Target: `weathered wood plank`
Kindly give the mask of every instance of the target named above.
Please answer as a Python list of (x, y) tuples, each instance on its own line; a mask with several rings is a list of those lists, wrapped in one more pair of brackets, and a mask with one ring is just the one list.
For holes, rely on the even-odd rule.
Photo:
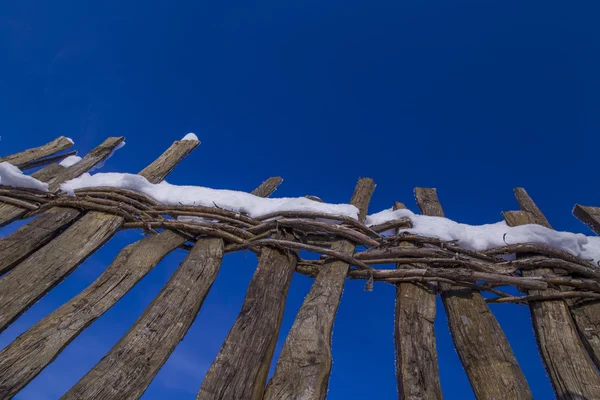
[[(223, 251), (223, 242), (219, 239), (201, 239), (194, 247), (189, 257), (185, 260), (149, 307), (117, 345), (70, 391), (66, 394), (66, 398), (83, 398), (100, 395), (104, 399), (138, 398), (143, 393), (161, 367), (189, 329), (218, 273)], [(254, 191), (262, 197), (268, 197), (276, 188), (272, 180), (267, 180)], [(163, 232), (158, 235), (169, 235), (159, 240), (169, 241), (172, 248), (186, 240), (173, 232)], [(134, 257), (130, 256), (131, 261), (121, 265), (119, 269), (127, 271), (135, 267), (135, 272), (140, 268), (128, 264), (136, 262)], [(124, 285), (119, 281), (113, 290), (123, 294), (133, 285)], [(115, 299), (108, 306), (119, 300)], [(268, 275), (268, 279), (276, 279)]]
[[(20, 218), (29, 211), (28, 210), (8, 204), (0, 204), (0, 227), (4, 226)], [(57, 164), (52, 164), (35, 172), (31, 176), (43, 182), (47, 182), (53, 178), (66, 167)]]
[[(596, 366), (600, 369), (600, 303), (596, 301), (592, 301), (576, 302), (572, 300), (565, 300), (570, 309), (573, 319), (585, 348), (588, 352)], [(546, 227), (552, 229), (550, 224), (532, 199), (523, 188), (516, 188), (515, 193), (521, 210), (531, 213), (534, 217), (536, 223)], [(576, 205), (577, 212), (581, 217), (580, 219), (589, 226), (594, 224), (600, 222), (600, 210), (593, 207), (583, 207)], [(567, 292), (570, 288), (562, 287), (560, 289)]]
[(0, 279), (0, 332), (4, 329), (46, 293), (59, 283), (92, 253), (106, 242), (119, 228), (123, 222), (122, 218), (97, 212), (91, 212), (85, 215), (56, 238), (34, 253)]
[[(539, 351), (558, 399), (595, 399), (600, 398), (600, 375), (586, 351), (571, 316), (567, 303), (563, 300), (553, 300), (549, 301), (530, 302), (529, 306)], [(509, 227), (533, 223), (537, 223), (535, 216), (531, 213), (522, 211), (502, 213)], [(547, 275), (552, 274), (552, 270), (545, 268), (540, 268), (533, 270), (522, 270), (523, 276), (530, 277)], [(526, 293), (530, 295), (541, 294), (538, 290), (531, 290)], [(518, 255), (518, 258), (526, 258), (528, 255)], [(551, 292), (559, 290), (549, 289)]]
[(277, 188), (283, 180), (281, 177), (270, 177), (259, 186), (255, 190), (251, 192), (252, 194), (261, 197), (267, 197), (271, 195)]
[(0, 239), (0, 275), (8, 272), (20, 262), (39, 248), (47, 243), (63, 231), (80, 216), (82, 215), (79, 210), (66, 208), (60, 208), (56, 207), (46, 211), (29, 223), (23, 226), (9, 236)]
[(46, 157), (71, 147), (74, 142), (63, 136), (62, 136), (46, 144), (38, 147), (29, 149), (22, 152), (0, 158), (0, 162), (8, 162), (19, 168), (25, 166), (33, 161)]
[(69, 180), (77, 177), (88, 171), (93, 167), (104, 160), (115, 150), (117, 146), (123, 142), (124, 137), (108, 137), (103, 143), (96, 147), (83, 157), (83, 159), (58, 173), (55, 178), (50, 181), (48, 189), (51, 193), (59, 190), (61, 184)]
[[(394, 331), (396, 359), (396, 373), (399, 399), (420, 399), (434, 400), (443, 398), (439, 378), (438, 360), (434, 326), (436, 311), (436, 296), (431, 287), (421, 284), (399, 283), (396, 289), (395, 325)], [(393, 209), (405, 209), (404, 204), (396, 202)], [(400, 246), (415, 246), (408, 242), (401, 242)], [(406, 268), (406, 265), (397, 265), (397, 268)]]
[[(332, 362), (331, 347), (332, 327), (339, 304), (349, 266), (345, 262), (335, 261), (323, 266), (315, 280), (299, 311), (281, 352), (274, 374), (267, 386), (264, 396), (268, 400), (324, 399), (327, 391)], [(359, 179), (350, 203), (354, 205), (360, 210), (359, 218), (362, 222), (366, 216), (368, 205), (375, 186), (370, 178)], [(355, 246), (348, 241), (338, 241), (332, 245), (331, 249), (348, 254), (352, 254)]]
[[(173, 231), (167, 230), (143, 239), (124, 248), (105, 271), (89, 286), (81, 293), (40, 321), (0, 352), (0, 398), (13, 396), (54, 360), (64, 348), (88, 326), (114, 305), (118, 301), (170, 252), (185, 242), (186, 238)], [(149, 327), (162, 338), (163, 349), (153, 368), (146, 369), (144, 374), (135, 375), (131, 374), (129, 386), (139, 386), (144, 384), (131, 382), (141, 377), (141, 381), (150, 382), (153, 377), (172, 351), (167, 349), (166, 342), (174, 349), (190, 325), (180, 325), (182, 330), (173, 331), (169, 330), (166, 339), (156, 326)], [(276, 188), (270, 178), (253, 191), (264, 197), (268, 197)], [(174, 279), (172, 283), (181, 292), (181, 288), (188, 288)], [(187, 280), (188, 274), (183, 273), (180, 278)], [(162, 292), (173, 291), (167, 285)], [(138, 332), (134, 325), (130, 332)], [(139, 346), (143, 346), (145, 342), (138, 341)], [(197, 264), (191, 264), (192, 268), (197, 268)], [(161, 326), (168, 329), (168, 323)], [(131, 368), (137, 372), (143, 369)], [(143, 330), (147, 325), (140, 324)]]
[[(449, 327), (457, 352), (462, 363), (477, 399), (532, 399), (532, 395), (523, 373), (520, 368), (509, 344), (499, 324), (484, 299), (478, 291), (463, 288), (441, 283), (442, 295), (442, 302), (446, 311)], [(423, 214), (441, 217), (445, 216), (435, 189), (415, 188), (415, 194), (417, 203)]]
[(176, 141), (162, 154), (156, 160), (141, 171), (140, 171), (139, 175), (144, 176), (150, 183), (160, 183), (178, 164), (201, 143), (199, 141), (191, 140), (186, 140), (184, 141)]
[(283, 314), (287, 294), (296, 265), (296, 256), (290, 252), (268, 247), (263, 248), (257, 268), (249, 285), (242, 309), (217, 356), (207, 373), (196, 399), (262, 399), (265, 385)]
[[(80, 264), (114, 235), (119, 229), (124, 221), (122, 217), (93, 211), (86, 214), (50, 242), (26, 258), (13, 269), (0, 279), (0, 333), (4, 329), (41, 297), (67, 276)], [(145, 177), (155, 180), (160, 178), (155, 171), (172, 171), (170, 164), (180, 161), (174, 157), (165, 157), (161, 156), (146, 168), (150, 175)], [(188, 148), (186, 143), (182, 146), (177, 142), (172, 146)], [(70, 168), (84, 162), (82, 160)]]
[(598, 235), (600, 235), (600, 208), (596, 207), (584, 206), (578, 204), (574, 206), (573, 215), (586, 225), (593, 231)]
[(21, 167), (19, 168), (23, 171), (55, 163), (59, 163), (66, 158), (77, 154), (76, 150), (71, 151), (56, 155), (29, 162)]
[(81, 293), (37, 323), (0, 352), (0, 398), (12, 397), (35, 377), (44, 368), (54, 360), (63, 349), (85, 329), (118, 301), (170, 252), (185, 242), (185, 238), (174, 232), (168, 230), (145, 238), (124, 248), (105, 271), (89, 286)]

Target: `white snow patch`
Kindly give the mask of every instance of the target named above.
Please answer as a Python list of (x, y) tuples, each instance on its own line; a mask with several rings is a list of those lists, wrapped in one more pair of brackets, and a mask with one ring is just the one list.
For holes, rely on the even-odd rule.
[(62, 160), (59, 164), (64, 167), (69, 167), (75, 164), (80, 161), (81, 161), (82, 158), (78, 156), (72, 155), (71, 155)]
[(113, 156), (115, 152), (125, 146), (125, 141), (123, 141), (117, 145), (106, 158), (92, 167), (89, 171), (90, 172), (97, 170), (103, 167), (108, 160)]
[(216, 206), (236, 212), (247, 214), (252, 217), (257, 217), (274, 212), (287, 211), (310, 211), (338, 215), (344, 215), (357, 219), (358, 210), (355, 206), (348, 204), (330, 204), (317, 202), (303, 197), (295, 198), (263, 198), (244, 192), (229, 190), (221, 190), (195, 186), (179, 186), (170, 184), (164, 181), (158, 184), (153, 184), (140, 175), (116, 173), (99, 173), (94, 175), (85, 174), (61, 185), (62, 190), (72, 195), (76, 189), (88, 187), (105, 186), (123, 188), (139, 191), (151, 197), (161, 203), (171, 205), (198, 205), (210, 207)]
[(198, 141), (199, 143), (199, 140), (196, 134), (194, 133), (188, 133), (180, 140), (183, 141)]
[(40, 181), (30, 176), (26, 175), (17, 167), (7, 162), (0, 162), (0, 185), (15, 187), (36, 189), (42, 191), (48, 191), (48, 184)]
[[(503, 221), (491, 224), (479, 225), (471, 225), (459, 223), (446, 218), (418, 215), (406, 209), (396, 210), (389, 209), (368, 216), (366, 222), (368, 226), (380, 224), (388, 221), (407, 217), (411, 220), (413, 228), (400, 230), (400, 232), (408, 232), (427, 237), (433, 237), (445, 241), (457, 241), (457, 245), (466, 249), (481, 251), (504, 246), (508, 244), (531, 243), (541, 244), (565, 251), (584, 259), (592, 259), (596, 262), (600, 260), (600, 237), (588, 237), (582, 234), (556, 231), (536, 224), (523, 225), (514, 227), (510, 227)], [(395, 234), (393, 231), (385, 234)]]
[(73, 144), (74, 146), (75, 143), (71, 138), (67, 137), (65, 137), (67, 140), (71, 142), (71, 144)]

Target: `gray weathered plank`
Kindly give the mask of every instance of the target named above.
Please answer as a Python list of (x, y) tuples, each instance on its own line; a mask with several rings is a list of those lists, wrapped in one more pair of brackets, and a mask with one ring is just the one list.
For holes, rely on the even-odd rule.
[[(117, 345), (81, 380), (64, 397), (69, 398), (83, 398), (97, 396), (106, 399), (137, 398), (143, 393), (161, 367), (189, 329), (218, 273), (223, 250), (223, 242), (219, 239), (201, 239), (194, 247), (189, 257), (185, 260), (149, 307)], [(262, 197), (268, 197), (277, 187), (270, 178), (253, 191)], [(169, 235), (162, 241), (169, 240), (172, 247), (184, 241), (183, 237), (171, 232), (163, 232), (158, 235)], [(135, 258), (131, 257), (132, 261), (120, 266), (120, 270), (128, 271), (134, 267)], [(126, 292), (131, 285), (126, 288), (119, 281), (112, 291)], [(29, 362), (36, 363), (36, 359)]]
[[(113, 236), (119, 229), (123, 222), (123, 217), (93, 211), (86, 214), (74, 223), (62, 233), (21, 262), (12, 270), (0, 279), (0, 332), (4, 329), (35, 302), (72, 272), (76, 267)], [(178, 163), (179, 159), (172, 157), (160, 157), (145, 169), (149, 175), (144, 177), (157, 181), (160, 177), (155, 171), (172, 171), (171, 167), (162, 164)], [(188, 144), (184, 142), (183, 147), (178, 140), (172, 146), (188, 148)], [(197, 146), (198, 142), (188, 141)]]
[[(396, 290), (395, 325), (394, 330), (396, 359), (396, 373), (399, 399), (413, 399), (434, 400), (443, 398), (439, 378), (438, 360), (434, 324), (436, 312), (436, 296), (430, 287), (421, 284), (405, 283), (399, 283)], [(396, 202), (393, 209), (405, 209), (404, 204)], [(401, 242), (400, 246), (415, 246), (408, 242)], [(397, 265), (397, 268), (406, 268), (406, 265)]]
[(0, 162), (8, 162), (19, 168), (25, 166), (33, 161), (46, 157), (71, 147), (74, 143), (63, 135), (46, 144), (38, 147), (29, 149), (22, 152), (0, 158)]
[(61, 184), (69, 180), (77, 177), (90, 170), (90, 169), (104, 160), (114, 151), (117, 146), (123, 142), (124, 137), (108, 137), (103, 143), (96, 147), (83, 157), (80, 161), (61, 171), (50, 181), (48, 189), (51, 193), (59, 190)]
[(9, 236), (0, 239), (0, 275), (8, 272), (20, 262), (39, 248), (47, 243), (59, 234), (78, 218), (81, 214), (79, 210), (66, 208), (60, 208), (56, 207), (46, 211), (29, 223), (23, 226)]
[[(28, 212), (28, 210), (10, 204), (0, 203), (0, 227), (4, 226), (20, 218)], [(35, 172), (31, 176), (43, 182), (47, 182), (53, 178), (66, 167), (57, 164), (52, 164)]]
[(29, 162), (21, 167), (19, 168), (23, 171), (39, 167), (50, 165), (54, 163), (59, 163), (66, 158), (77, 154), (76, 150), (71, 151), (56, 155)]
[[(566, 303), (569, 307), (575, 324), (585, 347), (594, 362), (596, 366), (600, 368), (600, 302), (596, 301), (590, 301), (576, 302), (572, 300), (566, 300)], [(552, 229), (550, 224), (533, 200), (523, 188), (516, 188), (515, 193), (521, 210), (531, 213), (534, 217), (536, 223), (546, 227)], [(574, 212), (575, 215), (593, 229), (600, 227), (600, 209), (576, 205)], [(564, 291), (570, 290), (570, 288), (559, 288)]]
[(178, 164), (180, 162), (199, 145), (200, 141), (188, 140), (183, 141), (175, 141), (159, 158), (138, 173), (152, 183), (160, 183)]
[(12, 397), (58, 356), (60, 352), (88, 326), (98, 318), (119, 300), (170, 252), (185, 242), (185, 238), (175, 232), (167, 230), (145, 238), (124, 248), (105, 271), (89, 286), (81, 293), (38, 322), (0, 352), (0, 398)]
[[(342, 261), (334, 261), (323, 266), (315, 280), (298, 313), (285, 342), (275, 369), (275, 373), (267, 385), (264, 398), (270, 400), (291, 399), (324, 399), (327, 391), (332, 362), (331, 347), (332, 327), (339, 304), (349, 266)], [(359, 179), (350, 203), (354, 205), (360, 210), (359, 218), (362, 222), (365, 219), (369, 202), (375, 186), (374, 182), (368, 178)], [(331, 249), (351, 255), (356, 247), (351, 242), (339, 241), (332, 245)]]
[[(558, 399), (595, 399), (600, 398), (600, 377), (581, 340), (577, 329), (572, 319), (567, 303), (563, 300), (552, 300), (550, 301), (530, 302), (529, 306), (539, 351)], [(502, 213), (508, 226), (514, 226), (537, 223), (537, 219), (532, 213), (524, 211)], [(544, 267), (533, 270), (522, 270), (523, 276), (529, 277), (551, 275), (553, 271)], [(541, 294), (536, 290), (529, 290), (526, 294), (531, 295)], [(529, 255), (518, 255), (518, 258), (525, 258)], [(547, 289), (551, 292), (559, 290), (553, 289)]]
[(287, 294), (296, 265), (296, 255), (288, 251), (265, 247), (262, 251), (257, 268), (249, 285), (241, 311), (218, 354), (206, 375), (196, 399), (248, 399), (257, 400), (262, 399), (268, 372), (275, 347), (283, 315)]
[(593, 231), (598, 235), (600, 235), (600, 208), (596, 207), (584, 206), (578, 204), (574, 206), (573, 215), (586, 225)]
[[(520, 368), (509, 344), (499, 324), (481, 295), (478, 291), (457, 287), (441, 283), (442, 300), (447, 316), (449, 327), (457, 352), (465, 370), (477, 399), (532, 399), (532, 395), (523, 373)], [(415, 188), (415, 194), (418, 205), (424, 215), (444, 217), (444, 213), (440, 203), (435, 189)]]

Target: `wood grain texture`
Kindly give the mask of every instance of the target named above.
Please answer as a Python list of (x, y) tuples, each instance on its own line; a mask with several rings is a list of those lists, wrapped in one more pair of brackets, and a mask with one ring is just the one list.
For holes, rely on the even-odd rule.
[[(22, 217), (28, 210), (13, 205), (0, 203), (0, 227), (4, 226)], [(54, 177), (66, 167), (57, 164), (52, 164), (35, 172), (31, 176), (43, 182), (47, 182)]]
[(577, 204), (574, 208), (573, 215), (590, 228), (594, 232), (598, 235), (600, 235), (600, 207), (594, 207), (584, 206)]
[[(181, 265), (150, 306), (121, 340), (66, 396), (78, 398), (95, 395), (105, 398), (137, 398), (144, 392), (156, 374), (188, 330), (200, 308), (218, 272), (223, 251), (223, 242), (219, 239), (201, 239), (194, 247), (191, 254)], [(112, 290), (122, 296), (154, 265), (167, 253), (184, 242), (185, 238), (174, 232), (167, 231), (157, 234), (156, 239), (144, 239), (145, 243), (134, 246), (132, 251), (142, 254), (156, 244), (163, 249), (150, 261), (143, 264), (141, 268), (137, 265), (136, 254), (128, 255), (126, 260), (115, 267), (114, 271), (106, 271), (99, 279), (102, 283), (105, 275), (110, 277), (119, 272), (128, 274), (126, 280), (117, 280)], [(272, 180), (266, 180), (255, 191), (265, 198), (276, 189)], [(118, 297), (105, 304), (102, 312), (116, 302)], [(84, 304), (94, 301), (85, 296), (78, 299)], [(118, 368), (120, 372), (114, 372), (113, 368)], [(120, 376), (117, 380), (113, 381), (114, 376)], [(100, 315), (97, 311), (95, 318)]]
[[(572, 319), (567, 303), (563, 300), (550, 300), (552, 301), (530, 302), (529, 306), (539, 351), (558, 399), (563, 400), (600, 399), (600, 376), (594, 364), (587, 353), (581, 340), (577, 329)], [(536, 217), (531, 213), (522, 211), (502, 213), (508, 226), (515, 226), (536, 223)], [(551, 270), (544, 268), (540, 268), (533, 270), (523, 270), (522, 275), (528, 277), (540, 276), (551, 274)], [(541, 292), (536, 290), (530, 290), (526, 294), (535, 295)], [(518, 258), (525, 258), (529, 255), (518, 255)], [(551, 291), (559, 291), (554, 289), (547, 289)]]
[(296, 265), (296, 256), (290, 252), (267, 247), (263, 248), (257, 268), (249, 285), (241, 311), (218, 354), (206, 375), (196, 399), (262, 399), (265, 385), (281, 322), (288, 290)]
[(155, 375), (184, 335), (194, 319), (218, 272), (223, 253), (223, 240), (215, 238), (199, 240), (166, 285), (170, 290), (162, 290), (130, 330), (97, 365), (64, 395), (60, 399), (136, 399), (141, 396)]
[(85, 329), (118, 301), (170, 252), (185, 242), (185, 238), (172, 231), (165, 231), (147, 237), (124, 248), (105, 271), (89, 286), (82, 292), (30, 328), (0, 352), (0, 398), (12, 397), (56, 358), (61, 351)]
[(38, 147), (29, 149), (22, 152), (0, 158), (0, 162), (8, 162), (20, 168), (34, 161), (51, 155), (63, 150), (70, 148), (73, 144), (70, 140), (63, 136), (61, 136), (46, 144)]
[[(123, 217), (94, 211), (86, 214), (74, 223), (65, 231), (58, 235), (54, 239), (25, 259), (0, 279), (0, 332), (3, 330), (34, 303), (65, 278), (80, 264), (115, 234), (123, 224)], [(171, 156), (165, 157), (161, 156), (145, 169), (150, 175), (144, 177), (155, 180), (159, 178), (157, 171), (167, 172), (172, 170), (172, 164), (177, 164), (179, 159)], [(106, 158), (109, 154), (107, 147), (116, 146), (123, 138), (115, 138), (104, 142), (101, 149), (95, 149), (90, 152), (96, 155), (88, 157), (88, 160), (96, 160), (101, 155)], [(85, 158), (67, 170), (81, 164), (85, 165), (89, 168), (98, 162), (84, 162)], [(61, 173), (54, 181), (58, 182), (67, 176)], [(49, 233), (36, 231), (35, 235), (41, 237)], [(173, 146), (180, 147), (176, 142)], [(78, 174), (82, 169), (77, 169)]]
[[(484, 299), (478, 291), (452, 286), (441, 282), (442, 296), (442, 302), (446, 311), (449, 327), (456, 349), (477, 399), (529, 399), (533, 398), (526, 380), (512, 351), (511, 347), (495, 317), (492, 313)], [(415, 188), (415, 194), (418, 205), (424, 215), (444, 217), (444, 213), (440, 203), (435, 189), (421, 188)]]
[(77, 151), (73, 150), (73, 151), (66, 152), (61, 154), (44, 158), (29, 162), (21, 167), (19, 168), (23, 171), (35, 168), (59, 163), (66, 158), (77, 154)]
[(25, 258), (57, 236), (81, 215), (80, 211), (75, 209), (59, 207), (55, 207), (46, 211), (29, 223), (23, 226), (9, 236), (0, 239), (0, 275), (9, 271)]
[(183, 141), (176, 141), (152, 163), (142, 170), (139, 175), (144, 176), (150, 183), (160, 183), (177, 165), (180, 162), (200, 144), (200, 141), (187, 140)]
[(0, 279), (0, 331), (2, 331), (12, 322), (45, 294), (64, 279), (69, 274), (92, 253), (106, 242), (119, 228), (124, 220), (120, 217), (96, 212), (91, 212), (85, 215), (65, 231), (29, 257)]
[(282, 178), (277, 176), (278, 177), (271, 177), (264, 181), (261, 185), (251, 192), (252, 194), (261, 197), (269, 197), (277, 188), (281, 184), (283, 180)]
[[(574, 300), (566, 300), (566, 304), (570, 307), (572, 317), (581, 339), (596, 367), (600, 368), (600, 304), (596, 301), (575, 302)], [(552, 229), (550, 224), (532, 199), (523, 188), (516, 188), (515, 193), (521, 210), (532, 214), (536, 223), (546, 227)], [(576, 205), (574, 213), (580, 215), (582, 221), (591, 227), (599, 228), (598, 222), (600, 222), (600, 210), (593, 207), (583, 207)], [(564, 287), (560, 287), (561, 291), (568, 291), (572, 288)]]
[[(345, 262), (335, 261), (323, 265), (301, 307), (285, 342), (277, 363), (274, 374), (268, 384), (263, 399), (275, 400), (324, 399), (327, 391), (332, 362), (331, 349), (332, 328), (339, 304), (349, 266)], [(361, 178), (358, 183), (350, 202), (360, 210), (359, 218), (362, 222), (366, 216), (368, 205), (375, 186), (374, 182), (368, 178)], [(331, 249), (351, 255), (354, 250), (354, 245), (347, 241), (336, 241)]]
[[(396, 371), (399, 400), (412, 399), (435, 400), (443, 398), (439, 379), (438, 359), (434, 326), (436, 311), (436, 294), (427, 286), (422, 284), (402, 283), (397, 285), (396, 291), (395, 322), (394, 328)], [(393, 209), (405, 209), (404, 203), (396, 203)], [(415, 245), (408, 242), (401, 242), (400, 245), (408, 247)], [(407, 265), (397, 265), (397, 269), (405, 269)], [(418, 268), (423, 266), (416, 265), (413, 267)]]
[(101, 144), (92, 150), (87, 154), (80, 161), (61, 171), (50, 181), (48, 191), (55, 192), (59, 190), (61, 184), (71, 179), (75, 178), (88, 171), (93, 167), (107, 158), (124, 139), (124, 137), (109, 137)]

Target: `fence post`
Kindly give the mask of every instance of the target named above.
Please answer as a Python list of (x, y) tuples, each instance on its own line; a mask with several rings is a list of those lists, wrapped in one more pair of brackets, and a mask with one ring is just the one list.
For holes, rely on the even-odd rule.
[[(33, 253), (0, 279), (0, 309), (4, 310), (0, 315), (0, 332), (4, 329), (33, 304), (67, 276), (81, 263), (115, 234), (123, 224), (123, 217), (95, 211), (90, 211), (44, 246)], [(144, 170), (148, 171), (159, 170), (169, 171), (173, 168), (165, 168), (163, 164), (177, 163), (197, 145), (197, 141), (176, 141), (172, 146), (180, 148), (180, 157), (160, 157)], [(165, 178), (158, 175), (154, 177), (148, 175), (157, 182), (159, 178)]]
[[(96, 396), (107, 399), (137, 398), (142, 395), (169, 356), (183, 338), (194, 320), (219, 270), (223, 253), (223, 240), (218, 238), (201, 238), (158, 295), (126, 334), (93, 369), (86, 374), (63, 398), (86, 398)], [(278, 176), (268, 179), (251, 193), (267, 198), (282, 180)], [(184, 242), (185, 238), (174, 232), (164, 231), (156, 236), (168, 234), (173, 246), (179, 242)], [(134, 274), (136, 269), (135, 257), (122, 267)], [(120, 282), (115, 289), (124, 294), (132, 285), (122, 288)], [(136, 247), (139, 253), (149, 246), (141, 245)], [(83, 298), (79, 302), (86, 304)], [(115, 299), (111, 305), (119, 299)]]
[[(280, 354), (273, 376), (267, 386), (264, 396), (264, 400), (297, 399), (325, 399), (332, 363), (331, 350), (331, 339), (333, 323), (339, 304), (349, 266), (341, 261), (333, 261), (322, 266), (298, 313)], [(368, 178), (362, 178), (358, 182), (350, 203), (359, 208), (359, 221), (365, 221), (368, 205), (375, 186), (374, 182)], [(355, 245), (345, 240), (334, 242), (332, 249), (348, 254), (353, 254)]]
[[(442, 291), (441, 297), (446, 311), (449, 327), (457, 352), (466, 372), (477, 399), (498, 399), (502, 398), (519, 399), (533, 399), (530, 389), (513, 353), (509, 343), (496, 319), (484, 299), (478, 291), (443, 283), (439, 283)], [(415, 194), (418, 205), (424, 215), (445, 217), (435, 189), (415, 188)]]
[[(439, 380), (438, 359), (434, 326), (436, 311), (436, 295), (427, 284), (413, 283), (399, 283), (396, 288), (395, 327), (394, 332), (395, 339), (396, 365), (396, 373), (399, 399), (443, 399)], [(393, 209), (405, 209), (404, 204), (396, 202)], [(408, 242), (401, 242), (399, 246), (415, 246)], [(398, 264), (396, 268), (404, 268), (407, 266)], [(417, 268), (425, 266), (414, 266)]]
[[(558, 399), (595, 399), (600, 398), (600, 376), (584, 347), (571, 317), (567, 304), (564, 300), (530, 301), (529, 306), (539, 351)], [(523, 211), (502, 213), (508, 226), (514, 226), (538, 223), (533, 213)], [(545, 268), (538, 268), (534, 270), (522, 270), (523, 276), (529, 277), (549, 275), (553, 273), (551, 269)], [(533, 295), (541, 293), (536, 290), (531, 290), (526, 293)], [(550, 293), (559, 291), (556, 289), (547, 289)], [(528, 255), (518, 255), (518, 258), (526, 258)]]
[[(8, 162), (21, 169), (26, 169), (30, 164), (43, 158), (69, 148), (74, 144), (71, 140), (63, 136), (61, 136), (46, 144), (35, 148), (28, 149), (22, 152), (0, 158), (0, 162)], [(29, 168), (33, 168), (30, 165)]]
[[(570, 311), (583, 343), (589, 354), (597, 367), (600, 367), (600, 302), (592, 300), (576, 302), (572, 300), (565, 300), (570, 307)], [(536, 223), (546, 227), (552, 229), (550, 224), (535, 203), (523, 188), (515, 188), (516, 197), (522, 211), (530, 212), (534, 217)], [(574, 213), (580, 219), (587, 222), (588, 226), (593, 226), (594, 218), (598, 216), (593, 207), (586, 207), (576, 206)], [(569, 287), (564, 290), (570, 290)]]

